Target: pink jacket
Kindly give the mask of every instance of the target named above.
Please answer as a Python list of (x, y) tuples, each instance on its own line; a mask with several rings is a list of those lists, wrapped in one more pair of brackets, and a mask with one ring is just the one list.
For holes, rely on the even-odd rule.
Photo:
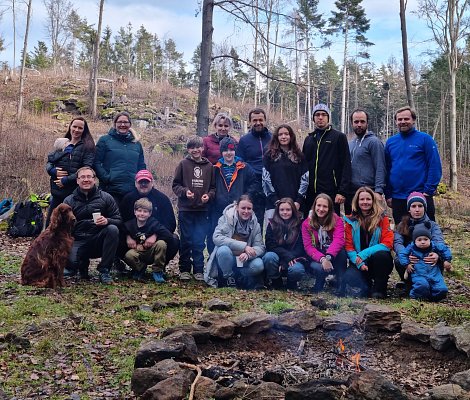
[[(319, 250), (319, 244), (318, 231), (313, 229), (310, 224), (310, 218), (307, 218), (302, 224), (302, 235), (303, 243), (306, 254), (316, 262), (320, 262), (320, 259), (326, 255)], [(344, 233), (344, 227), (343, 220), (334, 213), (334, 218), (336, 222), (335, 228), (327, 234), (333, 239), (328, 249), (328, 253), (334, 257), (343, 249), (345, 244)]]

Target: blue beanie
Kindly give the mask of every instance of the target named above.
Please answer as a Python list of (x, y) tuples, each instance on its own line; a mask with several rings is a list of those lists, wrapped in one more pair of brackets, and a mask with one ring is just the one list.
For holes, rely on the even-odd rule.
[(325, 112), (328, 114), (329, 120), (331, 115), (329, 107), (325, 104), (321, 103), (318, 104), (313, 107), (312, 114), (312, 116), (314, 116), (316, 112), (321, 111)]

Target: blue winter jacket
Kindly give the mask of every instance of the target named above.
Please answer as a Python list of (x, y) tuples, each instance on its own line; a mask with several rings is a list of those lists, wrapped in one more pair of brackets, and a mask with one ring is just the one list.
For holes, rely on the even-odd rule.
[(386, 143), (385, 148), (385, 157), (387, 168), (387, 185), (385, 191), (385, 198), (406, 199), (411, 192), (416, 191), (430, 195), (434, 194), (440, 181), (442, 174), (442, 170), (441, 163), (436, 143), (430, 135), (414, 128), (406, 133), (399, 133), (389, 138)]
[(251, 129), (248, 133), (242, 136), (236, 149), (236, 155), (242, 159), (245, 162), (251, 166), (255, 174), (261, 179), (263, 164), (263, 156), (266, 150), (266, 148), (272, 137), (272, 135), (266, 127), (260, 134), (255, 132)]

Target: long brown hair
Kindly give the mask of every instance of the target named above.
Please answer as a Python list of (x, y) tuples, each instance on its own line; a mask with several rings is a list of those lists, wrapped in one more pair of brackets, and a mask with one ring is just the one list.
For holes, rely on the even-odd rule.
[[(291, 245), (296, 241), (298, 236), (300, 227), (302, 222), (298, 211), (293, 200), (290, 198), (286, 197), (280, 199), (275, 208), (273, 216), (270, 221), (270, 222), (276, 242), (280, 245), (286, 244)], [(279, 210), (280, 206), (284, 203), (288, 203), (292, 210), (292, 217), (287, 221), (281, 218)]]
[[(352, 201), (352, 213), (357, 219), (360, 223), (362, 228), (369, 232), (373, 232), (378, 226), (382, 218), (383, 211), (376, 199), (373, 190), (366, 186), (358, 188), (355, 194)], [(364, 192), (368, 193), (372, 198), (372, 207), (370, 215), (363, 215), (361, 210), (359, 207), (359, 195)]]
[(281, 146), (279, 140), (279, 133), (280, 129), (285, 128), (289, 132), (290, 140), (289, 145), (288, 156), (291, 161), (295, 163), (299, 163), (303, 158), (303, 154), (297, 142), (296, 136), (291, 126), (287, 124), (281, 124), (276, 128), (274, 132), (271, 140), (268, 146), (268, 154), (272, 160), (278, 160), (282, 153)]
[[(324, 193), (319, 193), (316, 197), (311, 208), (310, 215), (310, 225), (313, 229), (318, 230), (322, 225), (326, 231), (330, 231), (334, 229), (336, 225), (336, 220), (334, 217), (334, 205), (332, 200), (330, 196)], [(323, 224), (321, 224), (318, 217), (315, 212), (315, 207), (318, 199), (325, 199), (328, 204), (328, 213), (326, 216)]]
[(71, 134), (71, 127), (74, 121), (79, 120), (83, 122), (84, 124), (84, 129), (81, 138), (81, 140), (84, 144), (85, 149), (89, 151), (91, 151), (95, 149), (95, 143), (88, 126), (87, 122), (84, 117), (79, 116), (72, 119), (70, 123), (67, 131), (64, 137), (70, 140), (72, 139)]

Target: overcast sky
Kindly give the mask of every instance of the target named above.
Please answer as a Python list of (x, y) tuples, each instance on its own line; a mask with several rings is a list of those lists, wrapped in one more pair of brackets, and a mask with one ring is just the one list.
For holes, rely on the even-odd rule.
[[(201, 38), (201, 14), (195, 16), (199, 8), (199, 0), (136, 0), (132, 2), (127, 0), (106, 0), (104, 7), (104, 19), (103, 27), (108, 25), (115, 35), (119, 28), (131, 22), (135, 32), (142, 24), (149, 31), (158, 35), (160, 39), (171, 38), (175, 41), (179, 51), (184, 53), (185, 60), (189, 61)], [(371, 60), (378, 66), (387, 62), (393, 55), (400, 63), (402, 56), (398, 0), (363, 0), (363, 6), (372, 26), (365, 36), (376, 45), (370, 48)], [(214, 39), (216, 43), (226, 42), (235, 46), (242, 57), (253, 46), (252, 34), (246, 34), (249, 30), (234, 23), (233, 18), (216, 8), (214, 15)], [(425, 40), (431, 36), (424, 21), (411, 12), (416, 9), (417, 0), (408, 0), (407, 23), (410, 57), (411, 62), (419, 63), (426, 59), (423, 52), (433, 45)], [(28, 52), (31, 52), (39, 40), (45, 41), (49, 48), (45, 26), (46, 14), (41, 0), (34, 0)], [(7, 11), (0, 22), (0, 35), (5, 38), (6, 51), (0, 52), (0, 61), (6, 61), (11, 65), (13, 61), (13, 32), (11, 20), (11, 12)], [(97, 0), (81, 0), (73, 3), (81, 17), (86, 17), (89, 23), (97, 23), (98, 7)], [(17, 18), (16, 64), (19, 64), (20, 50), (23, 45), (25, 25), (25, 14), (21, 13)], [(316, 56), (320, 61), (330, 54), (340, 65), (342, 48), (339, 44), (340, 39), (335, 39), (338, 43), (331, 48), (322, 50)], [(334, 0), (320, 0), (320, 8), (328, 18), (334, 3)]]

